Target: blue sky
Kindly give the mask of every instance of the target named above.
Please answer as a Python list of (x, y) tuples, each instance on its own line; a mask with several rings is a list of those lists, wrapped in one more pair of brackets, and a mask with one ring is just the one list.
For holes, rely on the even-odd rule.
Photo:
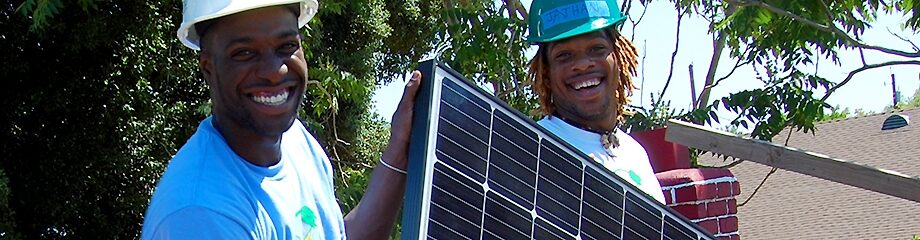
[[(674, 49), (677, 14), (672, 4), (668, 1), (653, 1), (641, 23), (634, 30), (628, 22), (621, 32), (626, 36), (635, 36), (634, 41), (640, 54), (640, 68), (646, 68), (635, 79), (637, 85), (643, 87), (632, 96), (633, 104), (648, 108), (651, 104), (650, 93), (658, 94), (664, 86), (668, 73), (671, 53)], [(892, 103), (891, 74), (895, 75), (898, 89), (906, 97), (914, 93), (920, 86), (920, 68), (916, 65), (903, 65), (866, 70), (858, 74), (846, 85), (837, 90), (828, 100), (829, 104), (848, 108), (879, 112)], [(688, 65), (693, 64), (697, 91), (701, 90), (713, 49), (707, 22), (701, 18), (693, 17), (682, 20), (679, 51), (674, 66), (674, 74), (664, 99), (671, 102), (672, 108), (685, 109), (691, 105)], [(912, 51), (911, 45), (891, 35), (889, 30), (920, 44), (920, 35), (900, 28), (906, 17), (891, 15), (880, 15), (878, 21), (862, 36), (865, 43), (906, 51)], [(827, 59), (816, 59), (819, 63), (818, 74), (833, 82), (841, 82), (849, 72), (862, 66), (857, 50), (840, 51), (841, 65), (837, 66)], [(740, 67), (731, 77), (713, 89), (710, 101), (744, 89), (752, 89), (760, 87), (761, 83), (754, 78), (755, 73), (750, 66)], [(375, 91), (374, 102), (375, 111), (388, 120), (392, 114), (400, 97), (404, 81), (397, 80), (387, 86), (382, 86)], [(866, 50), (865, 55), (867, 63), (872, 64), (895, 60), (906, 60), (887, 54)], [(728, 51), (724, 51), (717, 77), (725, 76), (736, 62), (728, 56)], [(641, 7), (634, 7), (629, 15), (638, 17), (641, 13)], [(720, 117), (727, 121), (730, 116), (722, 113)], [(646, 54), (644, 64), (641, 60), (642, 53)], [(523, 0), (524, 5), (529, 6), (530, 0)], [(633, 6), (640, 6), (637, 1)]]

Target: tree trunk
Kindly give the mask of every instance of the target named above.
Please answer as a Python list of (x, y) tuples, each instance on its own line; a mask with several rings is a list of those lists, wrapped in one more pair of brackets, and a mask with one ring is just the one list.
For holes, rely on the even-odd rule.
[[(699, 109), (708, 105), (710, 94), (715, 83), (715, 77), (716, 73), (723, 49), (725, 48), (726, 34), (720, 32), (717, 37), (713, 42), (713, 53), (708, 71), (705, 80), (705, 84), (704, 84), (694, 109)], [(737, 7), (731, 6), (726, 7), (724, 11), (726, 17), (731, 16), (735, 11)], [(714, 31), (715, 22), (712, 22), (710, 26), (712, 31)]]
[(706, 106), (708, 104), (710, 93), (713, 87), (714, 82), (717, 68), (720, 60), (722, 51), (725, 46), (725, 39), (726, 37), (724, 33), (720, 33), (718, 37), (713, 41), (713, 45), (714, 49), (710, 64), (705, 80), (704, 86), (695, 105), (695, 109), (699, 109)]

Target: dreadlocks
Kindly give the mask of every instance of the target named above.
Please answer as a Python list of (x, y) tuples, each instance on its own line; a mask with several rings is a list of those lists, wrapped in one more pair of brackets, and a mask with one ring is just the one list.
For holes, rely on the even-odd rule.
[[(628, 102), (633, 90), (637, 89), (633, 83), (632, 78), (636, 73), (637, 65), (637, 50), (630, 40), (619, 34), (613, 26), (601, 30), (604, 36), (613, 43), (613, 51), (612, 53), (619, 68), (617, 72), (619, 81), (614, 94), (618, 101), (617, 112), (617, 121), (622, 123), (624, 114), (626, 114), (625, 107)], [(539, 96), (540, 106), (538, 114), (546, 115), (550, 115), (554, 114), (556, 110), (552, 104), (553, 95), (548, 78), (549, 74), (548, 57), (549, 43), (539, 43), (539, 48), (536, 54), (529, 64), (528, 80), (532, 82), (534, 89)]]

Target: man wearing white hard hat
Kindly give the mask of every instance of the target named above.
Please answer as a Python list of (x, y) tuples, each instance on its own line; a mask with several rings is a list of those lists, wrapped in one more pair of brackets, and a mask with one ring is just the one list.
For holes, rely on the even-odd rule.
[(200, 51), (199, 62), (200, 70), (210, 90), (213, 114), (202, 121), (196, 132), (171, 160), (154, 193), (144, 219), (142, 239), (343, 239), (346, 235), (353, 239), (386, 239), (390, 233), (403, 198), (409, 134), (414, 96), (417, 92), (420, 73), (414, 72), (392, 121), (391, 138), (378, 167), (373, 171), (368, 188), (361, 202), (344, 218), (336, 201), (330, 162), (322, 148), (297, 118), (306, 87), (307, 65), (302, 49), (299, 28), (304, 26), (317, 11), (317, 0), (185, 0), (183, 8), (183, 20), (177, 35), (184, 45)]

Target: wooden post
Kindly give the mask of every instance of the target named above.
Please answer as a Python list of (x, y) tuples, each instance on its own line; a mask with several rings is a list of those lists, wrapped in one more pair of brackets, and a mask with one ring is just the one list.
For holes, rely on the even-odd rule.
[(891, 77), (891, 81), (893, 98), (893, 102), (892, 109), (897, 109), (898, 107), (897, 105), (899, 101), (898, 96), (898, 92), (896, 86), (895, 76), (892, 72)]
[(821, 154), (784, 146), (769, 142), (735, 136), (731, 134), (700, 125), (670, 119), (665, 140), (695, 148), (726, 155), (823, 179), (861, 188), (920, 203), (920, 178), (908, 176), (894, 171), (876, 168), (868, 165), (846, 160), (834, 158)]
[(691, 104), (690, 109), (695, 109), (697, 105), (696, 91), (695, 86), (695, 80), (693, 72), (693, 63), (688, 66), (689, 73), (691, 97)]

